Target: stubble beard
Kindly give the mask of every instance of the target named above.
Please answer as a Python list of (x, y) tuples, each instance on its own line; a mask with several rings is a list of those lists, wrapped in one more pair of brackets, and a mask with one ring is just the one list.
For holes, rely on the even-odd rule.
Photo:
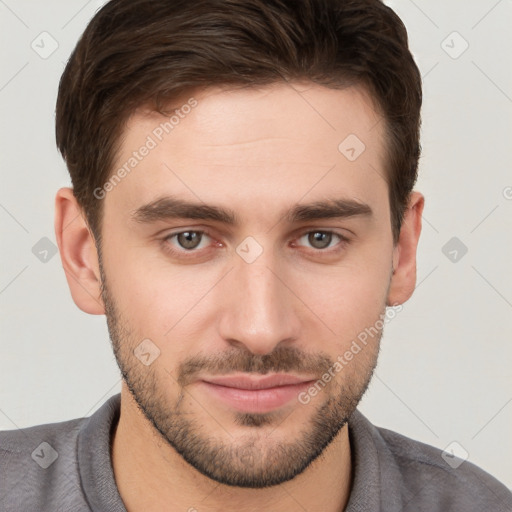
[[(295, 439), (287, 442), (277, 442), (272, 432), (279, 429), (280, 422), (292, 420), (294, 411), (288, 417), (274, 411), (265, 414), (233, 412), (235, 425), (246, 427), (247, 434), (236, 439), (224, 431), (217, 421), (212, 420), (213, 428), (218, 428), (220, 436), (211, 435), (204, 426), (204, 420), (185, 410), (187, 388), (180, 385), (178, 399), (172, 405), (164, 392), (177, 382), (165, 368), (163, 378), (168, 375), (168, 385), (155, 371), (157, 365), (145, 366), (134, 356), (133, 350), (140, 340), (134, 339), (128, 322), (120, 314), (106, 282), (100, 261), (100, 273), (102, 277), (102, 296), (113, 350), (124, 381), (139, 409), (162, 438), (194, 468), (208, 478), (225, 485), (249, 488), (261, 488), (279, 485), (301, 474), (333, 441), (353, 413), (366, 391), (376, 366), (382, 330), (366, 349), (367, 353), (357, 362), (353, 359), (354, 369), (351, 379), (333, 379), (306, 405), (295, 406), (316, 408)], [(209, 362), (210, 369), (234, 368), (240, 371), (255, 371), (260, 374), (276, 371), (299, 371), (315, 369), (315, 374), (322, 375), (335, 362), (321, 355), (312, 364), (310, 355), (306, 357), (295, 349), (288, 347), (264, 356), (258, 356), (248, 352), (240, 353), (228, 360), (224, 358), (220, 367), (218, 358)], [(212, 419), (194, 400), (197, 410)], [(181, 364), (181, 371), (188, 365)]]

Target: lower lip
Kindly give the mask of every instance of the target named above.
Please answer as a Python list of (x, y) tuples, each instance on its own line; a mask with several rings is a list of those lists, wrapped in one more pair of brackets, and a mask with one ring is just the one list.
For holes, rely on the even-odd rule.
[(204, 381), (199, 382), (207, 391), (232, 407), (244, 412), (261, 413), (269, 412), (282, 406), (297, 398), (298, 394), (309, 386), (313, 381), (303, 382), (296, 384), (263, 389), (257, 389), (249, 390), (218, 385)]

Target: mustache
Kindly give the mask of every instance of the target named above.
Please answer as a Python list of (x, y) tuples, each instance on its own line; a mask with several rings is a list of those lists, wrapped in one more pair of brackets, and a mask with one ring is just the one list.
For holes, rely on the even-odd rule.
[(256, 355), (247, 350), (234, 349), (224, 353), (207, 356), (197, 355), (186, 360), (179, 366), (177, 380), (180, 385), (184, 386), (196, 380), (199, 374), (204, 373), (211, 375), (225, 375), (238, 372), (262, 374), (273, 372), (283, 372), (306, 373), (320, 376), (335, 364), (331, 357), (324, 353), (306, 353), (294, 347), (284, 346), (278, 346), (272, 353), (263, 355)]

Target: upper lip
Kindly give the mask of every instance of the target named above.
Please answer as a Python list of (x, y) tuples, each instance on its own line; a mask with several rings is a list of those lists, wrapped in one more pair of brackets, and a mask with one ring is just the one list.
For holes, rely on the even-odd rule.
[(234, 388), (255, 390), (260, 389), (266, 389), (281, 386), (298, 384), (308, 382), (315, 379), (308, 377), (300, 377), (289, 374), (272, 374), (274, 375), (263, 376), (233, 375), (214, 377), (203, 378), (202, 380), (208, 383)]

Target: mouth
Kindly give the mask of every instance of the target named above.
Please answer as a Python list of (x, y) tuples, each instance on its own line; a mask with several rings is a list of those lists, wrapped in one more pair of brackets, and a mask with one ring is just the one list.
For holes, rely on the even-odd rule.
[(245, 374), (227, 375), (229, 376), (207, 377), (197, 382), (211, 397), (239, 411), (249, 413), (266, 413), (282, 407), (297, 398), (298, 394), (312, 384), (316, 380), (311, 377), (301, 377), (288, 374), (276, 374), (264, 376), (252, 376)]

